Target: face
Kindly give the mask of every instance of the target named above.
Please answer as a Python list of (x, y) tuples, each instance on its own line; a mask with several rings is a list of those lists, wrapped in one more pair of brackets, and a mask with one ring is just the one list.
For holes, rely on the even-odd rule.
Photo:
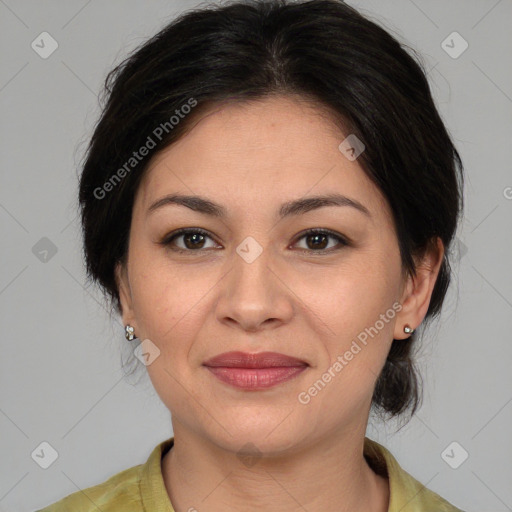
[[(177, 424), (229, 450), (237, 451), (250, 441), (262, 452), (283, 452), (347, 429), (365, 428), (375, 382), (383, 366), (393, 338), (405, 338), (404, 322), (416, 328), (426, 311), (433, 282), (418, 291), (403, 276), (397, 240), (389, 205), (355, 160), (351, 161), (337, 148), (346, 136), (314, 106), (288, 97), (273, 97), (256, 102), (221, 105), (202, 117), (187, 135), (155, 157), (143, 179), (134, 202), (127, 266), (117, 267), (124, 323), (132, 325), (139, 340), (150, 340), (148, 372), (154, 386)], [(275, 352), (298, 359), (299, 366), (264, 370), (209, 369), (204, 363), (215, 356), (232, 350), (247, 353)], [(336, 195), (348, 198), (336, 204), (320, 201), (294, 204), (315, 197)], [(161, 200), (171, 195), (198, 196), (208, 202)]]

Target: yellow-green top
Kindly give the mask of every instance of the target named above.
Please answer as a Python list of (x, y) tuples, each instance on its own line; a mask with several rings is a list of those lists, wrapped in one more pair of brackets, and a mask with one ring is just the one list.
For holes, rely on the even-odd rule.
[[(173, 445), (174, 436), (155, 447), (146, 462), (117, 473), (102, 483), (71, 494), (57, 502), (36, 512), (44, 512), (107, 512), (119, 511), (128, 512), (175, 512), (166, 490), (161, 469), (161, 459)], [(388, 450), (376, 442), (365, 437), (364, 454), (372, 468), (388, 477), (390, 488), (390, 500), (388, 512), (462, 512), (455, 507), (435, 493), (429, 490), (401, 468), (396, 460)]]

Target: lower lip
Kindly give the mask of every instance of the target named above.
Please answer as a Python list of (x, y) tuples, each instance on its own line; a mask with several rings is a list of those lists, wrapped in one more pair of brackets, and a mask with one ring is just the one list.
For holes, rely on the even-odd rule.
[(206, 367), (212, 374), (220, 380), (236, 388), (250, 390), (266, 389), (292, 379), (305, 370), (308, 366), (299, 366), (295, 367), (250, 368), (216, 367)]

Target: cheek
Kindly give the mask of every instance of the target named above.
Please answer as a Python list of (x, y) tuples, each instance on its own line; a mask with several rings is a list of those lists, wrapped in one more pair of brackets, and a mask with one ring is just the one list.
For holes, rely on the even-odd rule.
[(396, 311), (393, 307), (394, 296), (384, 281), (362, 278), (360, 274), (348, 273), (330, 281), (330, 294), (310, 296), (308, 304), (316, 314), (310, 316), (311, 322), (317, 324), (312, 328), (318, 333), (328, 333), (317, 338), (325, 355), (302, 391), (300, 403), (309, 402), (305, 406), (311, 417), (318, 417), (318, 427), (329, 428), (344, 418), (348, 421), (369, 405), (377, 378), (385, 362), (393, 336)]
[(211, 300), (215, 291), (215, 286), (221, 276), (219, 273), (198, 264), (172, 262), (165, 251), (148, 248), (145, 251), (141, 250), (132, 258), (133, 266), (130, 270), (131, 274), (132, 292), (134, 312), (140, 334), (157, 345), (167, 363), (176, 369), (180, 366), (180, 372), (186, 371), (189, 352), (205, 321), (205, 317), (212, 308)]
[(135, 286), (133, 286), (134, 310), (140, 330), (158, 345), (164, 345), (166, 340), (173, 336), (173, 332), (181, 329), (188, 314), (193, 313), (194, 304), (198, 303), (207, 290), (204, 282), (198, 287), (191, 276), (184, 279), (183, 275), (176, 271), (152, 265), (150, 269), (140, 273)]
[(157, 393), (169, 409), (178, 410), (186, 409), (191, 395), (183, 391), (182, 384), (190, 381), (189, 352), (204, 320), (200, 318), (204, 304), (205, 297), (212, 284), (191, 275), (184, 278), (185, 271), (156, 264), (156, 258), (150, 266), (146, 267), (136, 275), (132, 289), (134, 301), (134, 311), (140, 333), (139, 338), (148, 339), (158, 347), (159, 355), (146, 369)]
[[(377, 329), (386, 338), (392, 330), (396, 313), (393, 309), (389, 311), (397, 297), (399, 271), (390, 259), (386, 264), (381, 256), (369, 257), (358, 255), (359, 257), (347, 259), (343, 264), (326, 268), (312, 266), (305, 271), (296, 274), (294, 280), (289, 273), (294, 293), (303, 300), (307, 317), (312, 322), (316, 322), (315, 330), (320, 334), (325, 332), (325, 339), (337, 341), (343, 344), (369, 329), (376, 335), (372, 327), (378, 322)], [(381, 315), (385, 316), (384, 321), (380, 320)]]
[(375, 255), (360, 258), (330, 271), (324, 275), (308, 272), (298, 283), (297, 295), (308, 298), (306, 302), (312, 313), (308, 315), (312, 330), (316, 332), (322, 345), (322, 350), (326, 353), (314, 377), (325, 383), (329, 390), (324, 396), (334, 403), (339, 403), (342, 408), (355, 407), (370, 397), (376, 380), (385, 362), (393, 336), (397, 313), (401, 306), (396, 302), (399, 276), (399, 264), (393, 260), (385, 261), (381, 256)]

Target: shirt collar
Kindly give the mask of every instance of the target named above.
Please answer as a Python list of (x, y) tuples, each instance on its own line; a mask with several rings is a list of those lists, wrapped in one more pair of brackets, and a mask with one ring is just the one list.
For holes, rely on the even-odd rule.
[[(375, 472), (388, 479), (390, 489), (390, 499), (388, 512), (399, 510), (405, 512), (404, 507), (414, 505), (416, 497), (421, 496), (423, 491), (430, 493), (427, 489), (400, 467), (397, 461), (387, 449), (378, 443), (366, 437), (364, 443), (364, 455), (369, 465)], [(174, 443), (174, 436), (155, 446), (146, 463), (141, 466), (140, 489), (142, 503), (147, 511), (175, 512), (169, 498), (162, 475), (161, 461), (163, 457), (172, 447)]]

